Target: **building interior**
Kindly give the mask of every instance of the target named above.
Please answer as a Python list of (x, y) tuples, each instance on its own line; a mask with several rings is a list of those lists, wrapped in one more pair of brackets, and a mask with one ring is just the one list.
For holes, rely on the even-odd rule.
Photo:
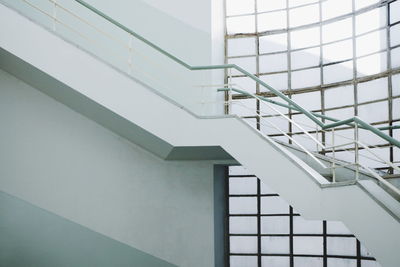
[(399, 267), (400, 261), (400, 0), (116, 0), (0, 0), (0, 213), (0, 267), (116, 266), (155, 267), (162, 266), (208, 267)]

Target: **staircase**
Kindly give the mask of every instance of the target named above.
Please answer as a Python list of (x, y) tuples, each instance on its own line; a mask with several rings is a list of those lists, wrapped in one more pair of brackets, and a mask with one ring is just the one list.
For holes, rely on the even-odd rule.
[[(194, 159), (211, 159), (234, 164), (241, 164), (270, 186), (305, 217), (312, 219), (339, 220), (344, 222), (347, 226), (383, 266), (398, 266), (400, 259), (397, 249), (400, 239), (400, 190), (385, 178), (388, 174), (361, 164), (359, 150), (368, 151), (370, 147), (357, 138), (360, 130), (371, 132), (384, 140), (393, 147), (400, 147), (400, 142), (376, 128), (366, 123), (357, 117), (341, 120), (310, 112), (245, 70), (235, 65), (201, 66), (191, 66), (152, 43), (81, 0), (74, 0), (83, 9), (88, 10), (124, 31), (135, 39), (173, 63), (179, 65), (191, 74), (206, 71), (226, 69), (228, 73), (227, 82), (221, 85), (201, 85), (202, 89), (209, 88), (228, 97), (223, 102), (227, 111), (232, 111), (232, 93), (250, 96), (269, 108), (283, 120), (290, 121), (313, 143), (312, 148), (308, 141), (304, 143), (281, 130), (260, 113), (255, 127), (251, 126), (242, 118), (234, 114), (227, 115), (199, 116), (199, 109), (189, 107), (178, 98), (171, 99), (169, 95), (159, 88), (163, 81), (153, 83), (152, 77), (144, 73), (136, 75), (136, 69), (130, 67), (125, 71), (73, 43), (55, 29), (53, 23), (59, 23), (52, 13), (45, 13), (52, 17), (50, 25), (40, 25), (8, 5), (0, 5), (0, 25), (15, 25), (0, 28), (0, 66), (28, 83), (35, 85), (47, 94), (164, 159)], [(232, 68), (263, 86), (280, 98), (280, 103), (248, 92), (242, 88), (238, 88), (229, 80)], [(353, 129), (355, 138), (345, 143), (336, 144), (335, 128), (345, 126)], [(278, 106), (290, 108), (305, 115), (308, 119), (307, 125), (296, 122), (279, 112)], [(274, 140), (259, 126), (265, 124), (281, 132), (288, 140)], [(396, 164), (381, 159), (371, 151), (371, 156), (387, 165), (392, 172), (390, 180), (394, 182), (400, 170)], [(335, 150), (349, 147), (353, 162), (335, 157)], [(324, 131), (332, 134), (331, 142), (321, 142), (318, 135)], [(193, 79), (182, 79), (183, 89), (190, 82), (205, 82), (197, 76), (188, 76)], [(29, 2), (23, 0), (14, 2), (30, 3), (29, 8), (40, 9)], [(48, 0), (60, 9), (61, 4)], [(400, 126), (389, 126), (396, 129)]]

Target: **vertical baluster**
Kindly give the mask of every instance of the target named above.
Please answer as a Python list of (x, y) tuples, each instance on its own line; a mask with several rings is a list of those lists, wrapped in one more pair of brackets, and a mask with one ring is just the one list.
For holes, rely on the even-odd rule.
[(354, 132), (355, 144), (355, 159), (356, 175), (355, 179), (358, 180), (359, 178), (359, 146), (358, 142), (359, 138), (359, 132), (358, 125), (359, 124), (355, 123), (355, 129), (354, 127), (355, 133)]
[(332, 166), (332, 182), (335, 183), (336, 181), (336, 172), (335, 155), (335, 131), (333, 127), (332, 130), (332, 159), (333, 157)]
[[(320, 141), (319, 140), (319, 134), (318, 125), (316, 125), (316, 140)], [(316, 143), (316, 152), (319, 153), (319, 145), (320, 144)]]
[(232, 82), (231, 84), (232, 80), (232, 70), (233, 69), (229, 68), (228, 81), (228, 89), (229, 87), (228, 96), (228, 104), (227, 102), (228, 110), (228, 114), (231, 114), (232, 108)]

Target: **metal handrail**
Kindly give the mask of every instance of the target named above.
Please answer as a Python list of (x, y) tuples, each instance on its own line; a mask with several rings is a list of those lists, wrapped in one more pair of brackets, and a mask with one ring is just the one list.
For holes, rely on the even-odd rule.
[[(235, 64), (212, 65), (196, 66), (192, 66), (146, 39), (137, 33), (133, 31), (84, 1), (80, 0), (73, 0), (95, 13), (119, 28), (133, 36), (172, 60), (190, 70), (205, 70), (228, 69), (235, 69), (264, 87), (288, 103), (290, 108), (298, 111), (305, 115), (323, 129), (328, 129), (343, 125), (347, 125), (354, 126), (355, 123), (360, 127), (368, 130), (395, 146), (400, 148), (400, 141), (382, 132), (381, 130), (391, 129), (390, 127), (385, 127), (382, 129), (376, 128), (358, 117), (354, 117), (343, 120), (339, 120), (331, 117), (311, 112), (303, 108), (280, 91), (275, 89), (264, 82), (256, 76), (243, 69)], [(334, 122), (329, 124), (325, 124), (316, 117), (327, 119)], [(400, 124), (391, 128), (400, 128)]]
[[(230, 91), (228, 92), (234, 91), (241, 94), (245, 94), (245, 95), (256, 99), (261, 101), (261, 103), (264, 103), (268, 105), (267, 103), (275, 104), (281, 106), (288, 108), (292, 108), (289, 105), (283, 104), (255, 94), (247, 92), (241, 89), (233, 88), (221, 88), (216, 90), (221, 91)], [(383, 163), (384, 163), (396, 170), (400, 172), (400, 168), (395, 165), (394, 164), (383, 159), (379, 157), (376, 153), (372, 152), (370, 148), (366, 145), (358, 140), (354, 140), (343, 136), (342, 137), (352, 141), (349, 144), (350, 144), (354, 144), (359, 145), (365, 149), (370, 153), (373, 155)], [(313, 138), (310, 138), (324, 149), (329, 149), (329, 147), (326, 147), (322, 145), (317, 141)], [(284, 115), (280, 112), (278, 110), (274, 109), (277, 112), (284, 118), (291, 121), (293, 120), (289, 119)], [(336, 148), (341, 146), (348, 145), (348, 144), (341, 144), (339, 145), (335, 145), (330, 147), (331, 148)], [(394, 129), (399, 128), (400, 124), (392, 127)], [(297, 124), (301, 124), (308, 127), (312, 127), (310, 126), (305, 124), (299, 123), (295, 123)], [(303, 128), (299, 128), (308, 135), (309, 135)], [(322, 132), (326, 132), (326, 130), (321, 129)]]
[[(400, 125), (393, 125), (376, 128), (357, 117), (341, 120), (324, 115), (309, 111), (303, 108), (280, 91), (273, 88), (261, 80), (256, 76), (248, 72), (235, 64), (192, 66), (161, 48), (108, 16), (84, 1), (80, 0), (71, 0), (83, 6), (127, 33), (130, 37), (128, 46), (124, 45), (122, 41), (109, 34), (76, 15), (71, 11), (58, 4), (56, 0), (47, 0), (54, 4), (53, 16), (31, 4), (26, 0), (21, 0), (54, 19), (53, 30), (55, 30), (55, 23), (60, 23), (64, 25), (60, 20), (56, 19), (55, 8), (60, 8), (111, 39), (121, 44), (132, 53), (132, 38), (138, 39), (165, 56), (189, 70), (206, 70), (229, 69), (228, 83), (221, 85), (211, 85), (207, 86), (203, 85), (200, 87), (216, 87), (218, 91), (228, 91), (229, 101), (232, 101), (232, 92), (236, 92), (242, 95), (252, 97), (264, 104), (278, 113), (282, 119), (287, 120), (298, 128), (315, 143), (317, 144), (317, 153), (320, 148), (326, 149), (325, 144), (320, 143), (318, 136), (319, 131), (324, 132), (328, 129), (332, 129), (332, 137), (335, 127), (343, 125), (354, 127), (356, 138), (352, 140), (355, 145), (355, 163), (350, 165), (355, 165), (356, 171), (356, 180), (358, 180), (359, 174), (359, 167), (361, 167), (369, 172), (374, 172), (373, 175), (376, 179), (386, 185), (393, 191), (400, 195), (400, 190), (396, 189), (391, 186), (379, 175), (369, 168), (359, 163), (358, 147), (361, 146), (384, 163), (396, 170), (399, 171), (399, 167), (390, 162), (383, 160), (370, 150), (369, 147), (358, 141), (358, 129), (366, 129), (387, 141), (392, 145), (400, 148), (400, 141), (382, 132), (382, 130), (395, 129), (400, 129)], [(233, 88), (233, 84), (229, 83), (229, 78), (233, 78), (231, 74), (232, 69), (235, 69), (249, 78), (266, 88), (280, 98), (287, 102), (287, 104), (272, 100), (266, 97), (250, 93), (239, 86), (242, 89)], [(315, 138), (299, 124), (269, 104), (276, 105), (300, 112), (306, 116), (317, 125), (316, 138)], [(273, 123), (266, 121), (267, 123), (287, 137), (325, 169), (332, 169), (333, 178), (335, 176), (335, 162), (333, 161), (331, 167), (326, 166), (301, 144), (299, 143), (287, 133), (281, 130)], [(332, 141), (333, 154), (338, 145), (334, 146), (334, 141)], [(331, 122), (329, 123), (324, 123), (318, 117)], [(263, 118), (261, 113), (257, 113), (261, 121)], [(67, 27), (75, 32), (75, 30), (70, 27), (66, 25)], [(131, 60), (128, 60), (131, 69)]]
[[(357, 117), (355, 117), (343, 120), (339, 120), (325, 115), (311, 112), (303, 108), (280, 91), (273, 88), (261, 80), (256, 76), (248, 72), (235, 64), (214, 65), (198, 66), (192, 66), (161, 48), (143, 37), (115, 20), (108, 16), (104, 13), (85, 2), (81, 0), (73, 0), (124, 31), (143, 42), (165, 56), (189, 70), (235, 69), (264, 87), (288, 103), (289, 104), (280, 103), (261, 96), (256, 97), (265, 101), (298, 111), (305, 115), (322, 129), (328, 129), (343, 125), (349, 125), (349, 126), (362, 128), (370, 131), (379, 136), (393, 145), (400, 148), (400, 141), (382, 132), (381, 130), (394, 129), (399, 129), (400, 125), (380, 127), (381, 128), (376, 128)], [(238, 92), (245, 95), (249, 95), (249, 93), (242, 90), (231, 88), (223, 88), (222, 90), (229, 90)], [(334, 123), (326, 124), (319, 120), (317, 117), (332, 121)], [(57, 3), (53, 0), (49, 0), (52, 2)], [(58, 3), (56, 5), (61, 7)]]

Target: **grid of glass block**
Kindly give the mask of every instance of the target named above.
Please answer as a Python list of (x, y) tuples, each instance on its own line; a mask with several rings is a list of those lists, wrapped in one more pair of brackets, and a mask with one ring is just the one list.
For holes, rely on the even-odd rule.
[(308, 220), (303, 218), (277, 194), (255, 176), (250, 174), (241, 166), (229, 167), (228, 183), (229, 193), (228, 209), (229, 213), (227, 226), (229, 234), (228, 250), (229, 254), (227, 258), (228, 266), (235, 267), (347, 267), (376, 267), (380, 266), (361, 244), (341, 222)]
[[(307, 109), (340, 119), (354, 116), (358, 116), (373, 125), (380, 126), (392, 125), (400, 122), (400, 1), (396, 0), (260, 0), (226, 0), (226, 63), (234, 63), (251, 72), (275, 88), (281, 90), (298, 103)], [(400, 164), (400, 150), (361, 129), (359, 138), (384, 159)], [(261, 109), (256, 100), (236, 95), (232, 98), (242, 105), (232, 105), (232, 112), (242, 115), (253, 121), (255, 127), (261, 128), (255, 115)], [(265, 89), (237, 72), (232, 72), (231, 82), (251, 92), (270, 97), (275, 97)], [(281, 128), (300, 141), (305, 140), (301, 132), (285, 121), (275, 117), (273, 113), (263, 116), (272, 120)], [(361, 157), (361, 163), (390, 173), (394, 172), (384, 164)], [(306, 121), (303, 115), (281, 108), (290, 117), (297, 121)], [(274, 129), (264, 129), (270, 135), (280, 139), (283, 135)], [(344, 126), (340, 131), (340, 135), (352, 137), (353, 132)], [(388, 134), (400, 140), (400, 130), (387, 130)], [(323, 143), (330, 139), (329, 134), (322, 133), (318, 136)], [(336, 157), (345, 157), (343, 151), (337, 150)], [(349, 145), (346, 149), (355, 149)]]

